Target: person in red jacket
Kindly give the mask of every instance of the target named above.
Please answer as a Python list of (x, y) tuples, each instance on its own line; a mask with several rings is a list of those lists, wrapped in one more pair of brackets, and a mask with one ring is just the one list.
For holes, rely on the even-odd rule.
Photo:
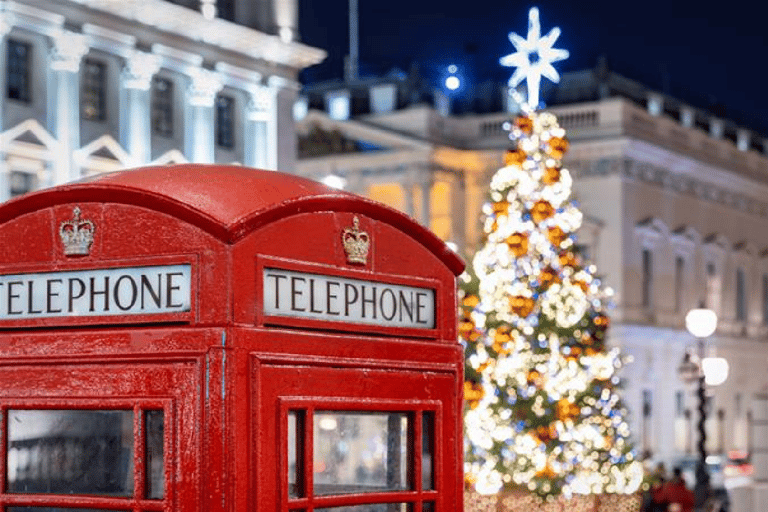
[(673, 476), (671, 480), (665, 483), (662, 492), (664, 501), (669, 504), (668, 507), (669, 512), (692, 512), (695, 500), (693, 492), (687, 488), (686, 483), (682, 475), (680, 468), (674, 468), (673, 472)]

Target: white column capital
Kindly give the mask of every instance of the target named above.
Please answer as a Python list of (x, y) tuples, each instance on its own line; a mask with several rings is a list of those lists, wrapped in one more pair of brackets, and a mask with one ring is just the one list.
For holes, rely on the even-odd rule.
[(218, 73), (202, 68), (195, 68), (189, 73), (190, 81), (188, 89), (189, 103), (191, 106), (202, 107), (213, 107), (216, 94), (222, 89), (223, 85), (220, 77)]
[(62, 30), (60, 33), (52, 37), (52, 45), (50, 49), (50, 65), (52, 70), (77, 73), (79, 71), (80, 63), (84, 55), (86, 55), (89, 49), (89, 38), (82, 34)]
[(161, 65), (161, 57), (156, 54), (138, 51), (134, 51), (132, 55), (126, 59), (125, 64), (122, 70), (122, 82), (124, 87), (129, 89), (150, 90), (152, 76), (157, 73)]
[(0, 10), (0, 38), (1, 38), (8, 34), (12, 28), (14, 23), (13, 16), (6, 12)]
[(249, 120), (263, 120), (273, 110), (275, 93), (273, 89), (267, 86), (259, 86), (250, 90), (246, 107), (246, 115)]

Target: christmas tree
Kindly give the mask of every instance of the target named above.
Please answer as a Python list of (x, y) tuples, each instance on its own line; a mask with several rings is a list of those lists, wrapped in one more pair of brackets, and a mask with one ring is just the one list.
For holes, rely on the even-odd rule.
[(571, 198), (571, 177), (561, 163), (569, 141), (554, 115), (537, 111), (539, 79), (543, 76), (555, 81), (559, 78), (550, 63), (566, 57), (568, 52), (553, 49), (557, 28), (544, 37), (539, 36), (538, 11), (531, 9), (528, 39), (509, 35), (518, 52), (502, 59), (501, 63), (518, 67), (509, 84), (513, 87), (526, 78), (529, 100), (522, 103), (522, 113), (508, 126), (514, 147), (505, 154), (505, 166), (494, 175), (490, 185), (490, 201), (483, 207), (485, 244), (476, 254), (461, 287), (460, 336), (466, 352), (465, 412), (466, 476), (479, 492), (492, 493), (504, 488), (524, 488), (543, 497), (575, 493), (634, 493), (642, 480), (642, 466), (635, 459), (628, 440), (630, 432), (618, 392), (620, 354), (606, 345), (609, 293), (595, 274), (596, 269), (582, 260), (575, 247), (575, 234), (583, 217)]

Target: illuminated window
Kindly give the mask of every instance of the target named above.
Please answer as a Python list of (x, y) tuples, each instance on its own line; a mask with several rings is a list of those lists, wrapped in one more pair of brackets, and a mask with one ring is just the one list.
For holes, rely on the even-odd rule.
[(173, 81), (164, 78), (156, 77), (153, 79), (152, 94), (152, 127), (153, 133), (160, 136), (169, 137), (173, 135)]
[(85, 59), (82, 67), (81, 82), (81, 118), (94, 121), (103, 121), (106, 117), (106, 99), (105, 95), (106, 87), (106, 66), (103, 62), (92, 59)]
[(405, 211), (405, 196), (402, 188), (399, 184), (393, 183), (388, 184), (379, 184), (371, 185), (368, 190), (368, 196), (374, 200), (387, 205), (400, 211)]
[(336, 91), (328, 94), (326, 98), (326, 106), (329, 117), (335, 120), (345, 120), (350, 118), (350, 97), (348, 91)]
[(451, 184), (448, 182), (441, 182), (439, 181), (434, 183), (430, 195), (431, 218), (430, 223), (430, 229), (439, 237), (443, 240), (449, 240), (452, 235), (452, 222), (451, 215), (452, 203)]
[(233, 97), (222, 95), (216, 97), (216, 144), (220, 147), (229, 149), (234, 147), (234, 114), (235, 102)]
[(31, 82), (30, 78), (31, 68), (31, 45), (27, 43), (11, 39), (9, 39), (7, 45), (7, 97), (27, 103), (31, 102)]

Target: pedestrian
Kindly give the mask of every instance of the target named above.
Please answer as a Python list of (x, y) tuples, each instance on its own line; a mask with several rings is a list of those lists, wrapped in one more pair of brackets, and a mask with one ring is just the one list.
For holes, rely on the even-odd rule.
[(650, 512), (667, 512), (668, 506), (664, 492), (665, 488), (666, 480), (664, 476), (658, 475), (651, 484), (650, 493), (650, 506), (649, 508)]
[(663, 499), (668, 505), (668, 512), (692, 512), (695, 500), (693, 492), (687, 487), (680, 468), (676, 467), (673, 471), (673, 475), (670, 481), (666, 482), (661, 493)]

